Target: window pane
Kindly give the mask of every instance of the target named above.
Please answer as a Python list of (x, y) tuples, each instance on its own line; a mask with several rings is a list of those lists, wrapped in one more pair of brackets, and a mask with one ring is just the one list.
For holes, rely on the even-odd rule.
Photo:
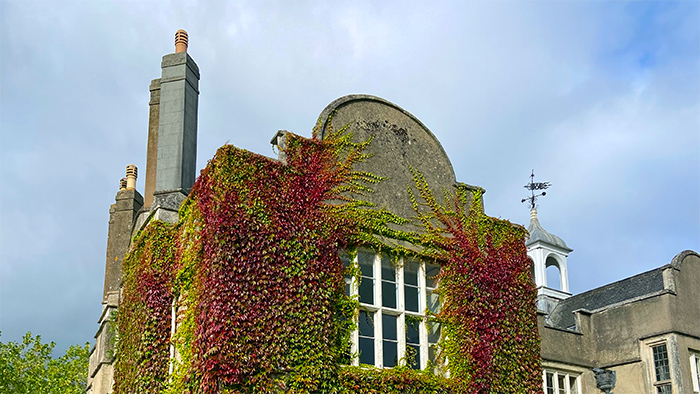
[(420, 344), (419, 331), (420, 321), (407, 318), (406, 319), (406, 342), (410, 344)]
[(559, 394), (566, 394), (566, 385), (565, 380), (566, 376), (564, 375), (559, 374), (558, 377), (558, 390)]
[(412, 261), (407, 261), (404, 266), (404, 280), (405, 284), (413, 285), (418, 287), (418, 274), (420, 266), (418, 262)]
[(670, 378), (667, 349), (665, 344), (661, 344), (663, 345), (656, 346), (652, 348), (654, 361), (656, 380), (657, 381), (669, 380)]
[(570, 394), (578, 394), (578, 390), (577, 379), (574, 377), (570, 376), (569, 379)]
[(430, 344), (434, 344), (439, 342), (441, 334), (440, 324), (438, 323), (433, 323), (435, 322), (428, 324), (428, 341)]
[(411, 368), (416, 369), (420, 369), (420, 345), (408, 345), (406, 349), (406, 365)]
[(382, 315), (383, 345), (383, 367), (393, 367), (397, 365), (398, 356), (397, 333), (397, 316), (387, 315)]
[(368, 338), (360, 337), (359, 340), (359, 362), (362, 364), (374, 365), (374, 341), (372, 338)]
[(672, 388), (670, 384), (664, 384), (666, 385), (658, 386), (657, 389), (657, 393), (660, 394), (672, 394)]
[(382, 281), (382, 306), (397, 309), (397, 294), (396, 283), (392, 282)]
[(405, 302), (405, 310), (415, 312), (419, 312), (419, 288), (411, 286), (406, 285), (408, 286), (404, 286)]
[(382, 319), (383, 339), (397, 340), (397, 317), (390, 315), (382, 315)]
[(433, 313), (439, 313), (440, 309), (439, 298), (437, 292), (432, 291), (434, 292), (429, 293), (427, 300), (428, 305), (427, 306), (429, 311)]
[(358, 262), (360, 266), (362, 276), (369, 277), (374, 277), (373, 271), (374, 263), (374, 254), (370, 252), (362, 251), (358, 251)]
[(374, 337), (374, 327), (372, 317), (370, 312), (364, 311), (360, 311), (359, 316), (359, 336)]
[(374, 304), (374, 279), (362, 277), (360, 282), (359, 289), (360, 302), (370, 304)]
[(426, 264), (426, 286), (429, 287), (433, 288), (437, 287), (437, 276), (441, 268), (437, 265), (431, 264)]
[(374, 327), (372, 319), (372, 312), (360, 311), (358, 324), (359, 328), (359, 340), (358, 349), (360, 354), (359, 359), (360, 363), (365, 364), (374, 365)]
[(382, 273), (382, 279), (394, 282), (396, 281), (396, 270), (390, 259), (387, 255), (383, 254), (381, 259)]
[(397, 342), (384, 340), (383, 343), (383, 367), (393, 367), (397, 366), (398, 357), (397, 348)]
[(546, 372), (546, 380), (545, 382), (547, 394), (555, 394), (554, 389), (554, 377), (553, 373)]

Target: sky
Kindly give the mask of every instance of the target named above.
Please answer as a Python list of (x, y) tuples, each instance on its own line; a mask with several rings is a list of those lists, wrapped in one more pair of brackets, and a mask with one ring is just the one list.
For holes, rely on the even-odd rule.
[(525, 185), (533, 168), (537, 181), (553, 184), (539, 203), (538, 214), (542, 227), (565, 240), (573, 250), (568, 259), (570, 291), (578, 293), (667, 264), (678, 253), (689, 248), (700, 252), (700, 2), (548, 1), (226, 1), (0, 1), (0, 342), (18, 341), (27, 330), (57, 344), (57, 353), (74, 344), (92, 343), (101, 309), (109, 210), (128, 163), (141, 169), (136, 189), (143, 191), (147, 141), (149, 82), (160, 77), (161, 56), (174, 52), (174, 32), (181, 27), (189, 32), (189, 52), (200, 68), (197, 170), (226, 142), (268, 156), (274, 156), (269, 140), (281, 128), (308, 137), (321, 111), (334, 99), (349, 94), (371, 94), (394, 102), (420, 119), (442, 143), (453, 164), (458, 181), (485, 187), (485, 213), (525, 225), (529, 222)]

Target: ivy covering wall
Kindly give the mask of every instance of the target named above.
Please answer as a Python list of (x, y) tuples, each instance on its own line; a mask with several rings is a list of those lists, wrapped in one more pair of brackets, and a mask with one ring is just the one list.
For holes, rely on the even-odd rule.
[[(354, 164), (367, 158), (366, 149), (371, 141), (357, 144), (343, 129), (329, 132), (323, 141), (286, 134), (286, 164), (227, 145), (220, 149), (201, 174), (180, 211), (180, 221), (174, 226), (153, 222), (138, 236), (124, 264), (123, 297), (117, 318), (119, 336), (115, 369), (115, 393), (251, 393), (268, 392), (387, 393), (432, 393), (539, 392), (541, 381), (534, 291), (524, 244), (525, 230), (506, 221), (489, 218), (480, 210), (480, 197), (462, 189), (444, 203), (438, 203), (419, 173), (415, 172), (415, 185), (407, 185), (425, 232), (413, 233), (391, 230), (391, 224), (404, 224), (406, 220), (352, 196), (368, 194), (381, 177), (352, 169)], [(403, 367), (389, 370), (349, 366), (349, 342), (359, 304), (357, 299), (345, 296), (343, 267), (337, 251), (358, 246), (426, 259), (442, 264), (439, 292), (443, 306), (440, 313), (429, 318), (444, 325), (441, 360), (448, 359), (449, 378)], [(413, 250), (384, 246), (376, 234), (422, 246)], [(171, 313), (174, 299), (178, 302), (177, 335), (171, 339)], [(171, 342), (177, 354), (170, 373)]]

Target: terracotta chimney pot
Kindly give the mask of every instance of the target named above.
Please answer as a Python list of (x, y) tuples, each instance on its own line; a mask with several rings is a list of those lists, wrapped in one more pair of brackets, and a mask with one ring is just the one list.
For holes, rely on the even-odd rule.
[(187, 52), (188, 44), (188, 35), (186, 31), (182, 29), (179, 29), (175, 34), (175, 51), (176, 53)]
[(127, 190), (131, 190), (135, 189), (137, 176), (137, 168), (135, 165), (131, 164), (126, 167), (126, 188)]

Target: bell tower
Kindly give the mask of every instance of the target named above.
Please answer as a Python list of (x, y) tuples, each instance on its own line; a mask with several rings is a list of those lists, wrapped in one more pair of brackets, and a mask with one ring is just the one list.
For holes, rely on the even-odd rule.
[[(552, 185), (548, 182), (534, 182), (534, 169), (530, 175), (531, 181), (524, 187), (531, 191), (531, 196), (522, 200), (521, 202), (529, 202), (531, 215), (530, 222), (528, 227), (529, 237), (526, 243), (527, 253), (532, 262), (532, 276), (538, 292), (537, 299), (537, 309), (550, 313), (559, 301), (570, 297), (568, 276), (567, 261), (568, 254), (572, 251), (561, 238), (546, 231), (541, 225), (537, 216), (536, 198), (547, 195), (543, 190), (540, 194), (535, 194), (535, 191), (547, 189)], [(548, 283), (547, 270), (550, 266), (558, 272), (558, 283)]]

